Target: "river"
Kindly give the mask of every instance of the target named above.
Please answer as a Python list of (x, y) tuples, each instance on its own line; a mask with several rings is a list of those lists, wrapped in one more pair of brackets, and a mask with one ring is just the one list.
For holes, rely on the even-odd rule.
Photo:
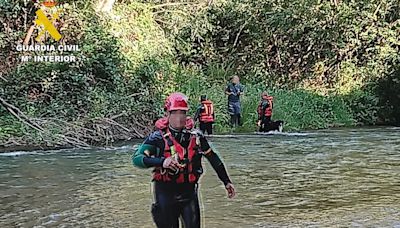
[[(400, 227), (400, 128), (389, 127), (337, 129), (266, 135), (235, 135), (214, 137), (210, 139), (221, 154), (237, 190), (237, 197), (229, 200), (222, 185), (209, 164), (204, 160), (206, 172), (201, 180), (200, 195), (203, 227), (231, 228), (236, 227)], [(119, 147), (106, 149), (41, 151), (0, 153), (0, 227), (154, 227), (149, 211), (152, 200), (151, 187), (151, 170), (137, 169), (131, 165), (131, 154), (137, 142)]]

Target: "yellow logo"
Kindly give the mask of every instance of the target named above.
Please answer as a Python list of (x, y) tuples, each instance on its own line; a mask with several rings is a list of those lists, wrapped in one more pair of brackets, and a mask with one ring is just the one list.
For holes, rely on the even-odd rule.
[(62, 36), (61, 35), (58, 31), (53, 24), (53, 23), (57, 18), (58, 20), (58, 10), (56, 13), (52, 14), (52, 19), (50, 20), (48, 19), (43, 11), (43, 10), (40, 9), (36, 11), (36, 14), (38, 18), (35, 21), (36, 25), (41, 25), (45, 28), (38, 34), (37, 39), (35, 40), (39, 42), (46, 31), (48, 31), (52, 38), (58, 41), (60, 40)]
[[(51, 20), (47, 17), (44, 10), (40, 9), (36, 11), (37, 20), (36, 18), (35, 22), (36, 26), (42, 26), (43, 28), (39, 33), (35, 40), (39, 42), (41, 41), (41, 39), (46, 32), (48, 32), (53, 39), (57, 41), (59, 41), (62, 37), (61, 35), (56, 28), (53, 23), (58, 19), (59, 19), (59, 10), (58, 10), (54, 13), (51, 16)], [(50, 8), (54, 7), (57, 3), (53, 0), (44, 0), (46, 1), (41, 1), (41, 5), (45, 7)]]
[[(58, 45), (43, 45), (43, 39), (45, 34), (49, 34), (55, 41), (60, 41), (62, 37), (55, 24), (63, 7), (55, 7), (58, 3), (53, 0), (33, 0), (36, 7), (41, 7), (36, 12), (36, 18), (30, 28), (22, 44), (18, 44), (15, 49), (19, 52), (24, 52), (28, 54), (24, 55), (20, 55), (21, 62), (26, 62), (30, 61), (37, 62), (73, 62), (77, 61), (77, 57), (74, 55), (65, 53), (72, 52), (76, 52), (80, 51), (79, 46), (75, 45), (62, 44)], [(35, 29), (38, 29), (38, 34), (35, 40), (40, 44), (35, 44), (29, 45), (32, 35)], [(42, 52), (40, 53), (28, 53), (31, 52)]]

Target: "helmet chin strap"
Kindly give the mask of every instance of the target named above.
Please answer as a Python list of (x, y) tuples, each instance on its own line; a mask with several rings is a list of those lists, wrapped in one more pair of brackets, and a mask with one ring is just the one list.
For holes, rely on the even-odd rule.
[(188, 140), (190, 136), (189, 136), (191, 132), (184, 128), (180, 130), (173, 128), (169, 123), (169, 128), (173, 137), (180, 143), (181, 143)]
[(169, 124), (170, 131), (171, 130), (175, 132), (182, 132), (183, 128), (181, 129), (180, 130), (175, 128), (170, 125), (172, 124)]

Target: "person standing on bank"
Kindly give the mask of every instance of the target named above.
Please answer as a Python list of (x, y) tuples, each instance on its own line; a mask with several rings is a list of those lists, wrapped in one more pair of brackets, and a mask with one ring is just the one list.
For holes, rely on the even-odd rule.
[(215, 119), (214, 109), (213, 104), (210, 100), (208, 100), (206, 95), (201, 95), (200, 100), (201, 103), (198, 108), (195, 115), (194, 120), (196, 123), (198, 119), (200, 123), (200, 129), (202, 132), (204, 135), (206, 131), (208, 135), (212, 135), (212, 124), (214, 123)]
[(240, 84), (240, 80), (238, 76), (236, 76), (236, 75), (232, 77), (232, 81), (228, 85), (225, 91), (225, 92), (228, 96), (228, 113), (229, 113), (231, 117), (231, 121), (230, 123), (232, 127), (241, 126), (242, 124), (241, 115), (241, 111), (240, 96), (244, 94), (244, 89), (243, 85)]
[(143, 168), (147, 168), (154, 167), (153, 176), (155, 201), (152, 205), (151, 212), (155, 223), (158, 228), (179, 228), (179, 219), (177, 218), (181, 217), (185, 228), (200, 228), (200, 211), (198, 199), (198, 182), (200, 177), (203, 172), (202, 165), (202, 157), (206, 157), (224, 185), (229, 198), (235, 197), (235, 189), (219, 156), (199, 130), (192, 130), (194, 123), (193, 119), (187, 117), (188, 105), (188, 99), (183, 93), (172, 93), (166, 100), (164, 106), (166, 116), (160, 119), (155, 123), (157, 130), (148, 136), (143, 143), (132, 156), (132, 162), (136, 167)]

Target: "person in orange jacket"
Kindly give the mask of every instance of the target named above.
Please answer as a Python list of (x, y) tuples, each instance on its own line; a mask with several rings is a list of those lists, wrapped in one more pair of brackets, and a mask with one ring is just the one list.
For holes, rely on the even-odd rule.
[(208, 100), (206, 95), (202, 95), (200, 98), (201, 103), (198, 108), (195, 115), (194, 120), (196, 123), (198, 119), (200, 123), (200, 129), (203, 133), (203, 135), (206, 131), (208, 135), (212, 135), (212, 124), (214, 123), (215, 119), (213, 104), (210, 100)]
[(261, 93), (261, 97), (262, 99), (257, 109), (258, 115), (258, 120), (257, 124), (260, 128), (259, 131), (262, 132), (266, 131), (268, 124), (270, 124), (271, 120), (272, 113), (273, 109), (273, 97), (268, 95), (269, 94), (265, 91)]

